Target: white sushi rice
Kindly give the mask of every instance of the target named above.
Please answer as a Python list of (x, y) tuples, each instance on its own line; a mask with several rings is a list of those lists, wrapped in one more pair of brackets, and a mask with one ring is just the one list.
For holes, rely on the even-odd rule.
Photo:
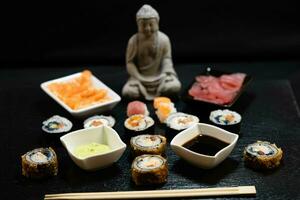
[(145, 111), (144, 115), (149, 116), (150, 114), (146, 105), (145, 103), (144, 106)]
[(155, 155), (150, 155), (148, 156), (143, 156), (136, 160), (136, 162), (134, 164), (135, 168), (138, 168), (142, 170), (152, 170), (158, 168), (164, 164), (164, 160), (163, 160), (159, 157)]
[[(50, 151), (46, 148), (37, 148), (39, 149), (35, 149), (29, 152), (27, 152), (26, 156), (26, 160), (30, 162), (37, 163), (44, 163), (48, 162), (51, 156), (53, 156), (51, 151)], [(45, 153), (46, 151), (48, 155), (49, 154), (50, 157), (48, 157), (47, 158), (47, 154), (46, 156)]]
[(94, 116), (93, 116), (89, 118), (84, 121), (84, 128), (97, 127), (103, 125), (109, 126), (112, 127), (115, 125), (115, 120), (112, 116), (96, 115)]
[[(124, 125), (127, 129), (135, 131), (141, 131), (146, 129), (154, 125), (154, 121), (151, 117), (143, 115), (133, 115), (131, 116), (125, 120)], [(131, 119), (135, 117), (136, 116), (140, 116), (141, 119), (140, 119), (135, 122), (139, 125), (135, 126), (132, 126), (129, 122)]]
[(166, 120), (166, 122), (167, 126), (173, 129), (178, 130), (182, 130), (186, 129), (199, 122), (199, 118), (196, 116), (180, 112), (176, 113), (174, 113), (169, 116)]
[(161, 141), (160, 137), (153, 135), (140, 135), (135, 137), (134, 136), (133, 142), (134, 140), (135, 145), (142, 147), (153, 147), (158, 146), (160, 145), (162, 141)]
[(36, 153), (31, 156), (31, 160), (34, 162), (38, 163), (42, 162), (43, 163), (48, 161), (48, 160), (47, 156), (46, 156), (40, 152), (38, 152)]
[(241, 115), (234, 111), (233, 111), (226, 109), (224, 110), (216, 110), (211, 112), (210, 115), (209, 119), (214, 123), (220, 125), (233, 125), (239, 123), (240, 123), (241, 119)]
[(276, 154), (277, 154), (278, 150), (268, 142), (258, 142), (260, 143), (256, 143), (248, 145), (246, 148), (247, 153), (251, 154), (251, 155), (256, 157), (261, 156), (272, 156)]

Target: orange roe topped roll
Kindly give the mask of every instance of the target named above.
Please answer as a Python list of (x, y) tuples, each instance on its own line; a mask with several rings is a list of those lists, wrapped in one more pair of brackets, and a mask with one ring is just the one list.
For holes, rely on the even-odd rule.
[(159, 119), (161, 123), (165, 123), (165, 122), (169, 115), (176, 112), (176, 108), (174, 107), (174, 103), (172, 103), (170, 99), (166, 97), (156, 97), (154, 100), (153, 105), (156, 110), (156, 114)]
[(73, 79), (69, 81), (63, 82), (52, 83), (48, 85), (49, 90), (72, 109), (74, 110), (78, 110), (98, 103), (102, 103), (111, 100), (111, 97), (108, 96), (108, 90), (100, 88), (95, 88), (92, 83), (92, 73), (88, 70), (84, 70), (79, 77)]
[(154, 98), (154, 100), (153, 105), (155, 109), (159, 109), (158, 108), (161, 103), (166, 103), (167, 104), (171, 103), (171, 100), (167, 97), (158, 97)]

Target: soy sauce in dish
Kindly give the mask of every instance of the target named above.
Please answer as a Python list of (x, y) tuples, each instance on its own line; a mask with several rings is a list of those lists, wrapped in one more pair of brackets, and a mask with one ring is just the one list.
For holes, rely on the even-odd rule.
[(229, 143), (223, 141), (213, 137), (205, 135), (198, 135), (198, 136), (190, 140), (183, 144), (183, 148), (184, 147), (192, 151), (197, 153), (206, 155), (210, 156), (214, 156), (217, 153), (222, 149), (229, 145)]

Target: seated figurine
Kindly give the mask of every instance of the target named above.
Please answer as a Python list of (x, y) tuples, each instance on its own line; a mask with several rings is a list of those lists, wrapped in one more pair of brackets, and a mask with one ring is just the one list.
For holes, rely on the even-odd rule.
[(131, 99), (144, 98), (147, 100), (152, 100), (158, 96), (176, 96), (179, 92), (181, 88), (181, 84), (173, 67), (171, 52), (171, 45), (168, 36), (159, 31), (159, 16), (156, 10), (149, 5), (145, 5), (137, 12), (136, 17), (138, 29), (138, 33), (134, 35), (129, 39), (126, 55), (126, 64), (128, 73), (130, 77), (124, 86), (122, 92), (123, 96)]

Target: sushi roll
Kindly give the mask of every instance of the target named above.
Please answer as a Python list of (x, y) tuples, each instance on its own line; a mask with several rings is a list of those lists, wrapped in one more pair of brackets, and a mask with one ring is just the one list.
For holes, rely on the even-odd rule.
[(161, 156), (159, 155), (149, 155), (145, 154), (135, 158), (132, 164), (131, 169), (132, 179), (136, 185), (142, 185), (159, 184), (164, 183), (167, 181), (168, 171), (168, 167), (167, 160)]
[(151, 117), (139, 114), (137, 115), (133, 115), (126, 119), (124, 123), (124, 125), (127, 131), (131, 133), (142, 134), (153, 131), (154, 120)]
[(70, 131), (73, 125), (71, 121), (70, 121), (66, 118), (62, 117), (58, 115), (55, 115), (51, 117), (43, 122), (42, 130), (46, 132), (51, 134), (52, 135), (59, 135), (62, 133), (64, 133)]
[(130, 144), (132, 151), (133, 156), (139, 156), (143, 154), (152, 154), (163, 155), (165, 151), (166, 147), (166, 139), (164, 136), (158, 135), (137, 135), (139, 136), (132, 137), (130, 141)]
[(136, 114), (149, 115), (149, 112), (147, 108), (146, 104), (140, 101), (134, 101), (130, 102), (127, 106), (127, 116), (129, 117)]
[(57, 175), (58, 171), (58, 163), (56, 154), (54, 150), (50, 147), (48, 148), (39, 148), (28, 152), (21, 156), (22, 164), (22, 173), (25, 177), (38, 179)]
[(161, 123), (165, 123), (166, 119), (173, 113), (175, 113), (177, 112), (175, 107), (174, 105), (169, 98), (165, 97), (158, 97), (154, 99), (154, 101), (153, 105), (156, 110), (156, 112), (155, 112), (158, 118)]
[(264, 141), (257, 141), (256, 143), (250, 144), (245, 148), (243, 153), (245, 165), (251, 168), (260, 170), (277, 168), (280, 164), (281, 158), (282, 160), (283, 153), (282, 149), (277, 147), (276, 144), (271, 144), (270, 142)]
[(170, 99), (167, 97), (156, 97), (155, 99), (154, 97), (153, 106), (156, 110), (157, 108), (158, 110), (158, 108), (161, 103), (165, 103), (168, 104), (172, 103)]
[(209, 118), (210, 121), (215, 125), (230, 132), (237, 133), (241, 132), (240, 131), (241, 120), (242, 118), (240, 114), (236, 112), (226, 109), (222, 110), (216, 110), (211, 112)]
[(93, 116), (89, 118), (84, 121), (84, 128), (97, 127), (103, 125), (110, 126), (108, 127), (113, 127), (115, 124), (115, 120), (112, 116), (96, 115), (94, 116)]
[(170, 131), (177, 132), (181, 131), (190, 127), (199, 122), (199, 118), (196, 116), (180, 112), (178, 112), (170, 115), (166, 120), (166, 124)]

